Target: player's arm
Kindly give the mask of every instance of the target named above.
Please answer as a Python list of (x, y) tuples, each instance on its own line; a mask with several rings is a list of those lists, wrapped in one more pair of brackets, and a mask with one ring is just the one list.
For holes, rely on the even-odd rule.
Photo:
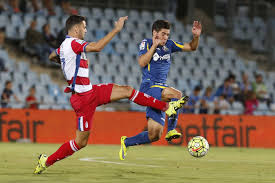
[(184, 43), (182, 50), (183, 51), (194, 51), (198, 48), (199, 42), (199, 38), (201, 34), (202, 27), (201, 23), (197, 22), (199, 21), (194, 21), (192, 31), (193, 37), (192, 41), (188, 43)]
[[(153, 44), (149, 50), (144, 54), (143, 53), (140, 57), (139, 55), (138, 62), (141, 67), (144, 67), (149, 64), (149, 63), (152, 58), (153, 54), (154, 54), (157, 47), (160, 43), (160, 39), (157, 38), (159, 37), (154, 37), (153, 40)], [(144, 49), (146, 49), (146, 44), (145, 47)]]
[(85, 51), (88, 52), (100, 52), (113, 38), (116, 34), (120, 32), (124, 25), (124, 23), (128, 18), (128, 16), (124, 16), (126, 17), (120, 17), (118, 21), (115, 24), (115, 28), (104, 37), (97, 42), (91, 42), (86, 46)]
[(9, 102), (9, 99), (7, 95), (5, 94), (7, 93), (3, 93), (2, 96), (3, 97), (2, 101)]
[(60, 58), (56, 51), (52, 51), (50, 55), (49, 56), (49, 60), (51, 60), (53, 62), (60, 64), (61, 62), (60, 63)]

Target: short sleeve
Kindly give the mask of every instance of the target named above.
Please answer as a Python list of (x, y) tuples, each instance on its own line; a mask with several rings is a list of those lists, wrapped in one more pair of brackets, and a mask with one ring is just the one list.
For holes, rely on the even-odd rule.
[(56, 56), (57, 54), (59, 57), (60, 53), (60, 48), (59, 48), (55, 49)]
[(80, 54), (81, 52), (85, 52), (85, 49), (88, 44), (89, 43), (83, 40), (76, 39), (72, 41), (71, 44), (72, 49), (76, 54)]
[(140, 43), (139, 48), (139, 54), (138, 55), (140, 56), (146, 53), (147, 53), (147, 52), (149, 49), (149, 44), (147, 40), (145, 39)]
[(184, 46), (183, 43), (178, 42), (171, 40), (172, 48), (171, 46), (172, 50), (171, 48), (173, 54), (173, 52), (176, 52), (182, 51), (182, 50)]

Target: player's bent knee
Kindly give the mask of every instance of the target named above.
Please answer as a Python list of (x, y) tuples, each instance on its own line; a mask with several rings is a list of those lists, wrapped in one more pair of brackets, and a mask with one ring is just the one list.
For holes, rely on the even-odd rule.
[(151, 139), (149, 135), (149, 138), (152, 143), (153, 142), (157, 141), (161, 138), (160, 137), (159, 135), (153, 135), (155, 136), (151, 136)]
[(153, 142), (158, 141), (161, 137), (162, 133), (158, 131), (154, 131), (154, 132), (148, 134), (149, 136), (150, 141)]
[(125, 88), (125, 92), (128, 98), (129, 97), (130, 97), (133, 91), (133, 87), (126, 85), (128, 86), (122, 86)]

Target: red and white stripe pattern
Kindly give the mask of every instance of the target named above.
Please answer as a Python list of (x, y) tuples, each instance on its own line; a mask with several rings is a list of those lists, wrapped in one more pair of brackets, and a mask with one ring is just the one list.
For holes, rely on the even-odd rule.
[(84, 131), (85, 129), (84, 123), (83, 120), (83, 116), (80, 116), (78, 119), (78, 130), (80, 131)]
[(130, 99), (130, 100), (134, 102), (139, 93), (139, 91), (135, 90), (134, 89), (134, 93)]
[(71, 140), (69, 141), (71, 149), (75, 152), (79, 150), (77, 147), (75, 140)]
[(73, 90), (78, 93), (81, 93), (86, 92), (92, 89), (92, 85), (90, 82), (89, 77), (89, 73), (88, 60), (85, 53), (85, 49), (88, 44), (87, 42), (74, 38), (67, 36), (66, 38), (61, 45), (56, 51), (56, 52), (60, 57), (61, 63), (61, 67), (63, 71), (63, 73), (69, 85), (69, 86), (63, 91), (67, 93), (72, 91)]

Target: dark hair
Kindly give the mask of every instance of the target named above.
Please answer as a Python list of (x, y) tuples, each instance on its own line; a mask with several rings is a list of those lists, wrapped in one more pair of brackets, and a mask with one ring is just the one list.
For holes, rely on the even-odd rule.
[(10, 79), (9, 81), (8, 79), (5, 83), (5, 87), (7, 87), (7, 85), (11, 83)]
[(154, 22), (152, 26), (152, 33), (155, 29), (156, 32), (158, 32), (162, 29), (170, 29), (170, 23), (168, 21), (164, 20), (158, 20)]
[(228, 78), (233, 79), (234, 79), (235, 81), (236, 77), (235, 75), (231, 73), (232, 74), (229, 74)]
[(79, 24), (83, 21), (86, 21), (86, 18), (82, 16), (78, 15), (71, 15), (66, 21), (66, 28), (67, 32), (75, 25)]
[(45, 28), (50, 24), (46, 23), (42, 26), (42, 30), (44, 34), (45, 32)]
[(231, 78), (227, 77), (224, 81), (225, 82), (230, 82)]
[(263, 77), (262, 76), (262, 74), (257, 73), (255, 76), (255, 78)]
[(6, 28), (5, 27), (1, 27), (0, 29), (0, 33), (5, 33)]
[(201, 88), (198, 84), (194, 89), (194, 91), (200, 91), (201, 89)]

